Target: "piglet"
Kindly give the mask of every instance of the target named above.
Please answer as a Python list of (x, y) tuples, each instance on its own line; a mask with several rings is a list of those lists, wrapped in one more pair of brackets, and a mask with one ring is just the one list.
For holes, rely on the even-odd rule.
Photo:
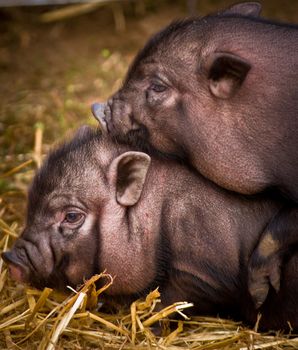
[[(280, 209), (282, 203), (264, 198), (247, 199), (223, 189), (172, 160), (164, 161), (130, 149), (126, 146), (115, 143), (98, 131), (83, 126), (73, 139), (51, 152), (35, 176), (29, 192), (27, 222), (24, 230), (10, 252), (5, 252), (2, 256), (9, 266), (12, 277), (21, 282), (27, 282), (39, 288), (46, 286), (63, 289), (68, 285), (75, 287), (94, 274), (105, 270), (115, 277), (114, 283), (106, 292), (106, 298), (128, 303), (135, 297), (144, 295), (153, 288), (159, 286), (163, 305), (185, 300), (194, 303), (193, 314), (232, 316), (254, 324), (257, 314), (247, 288), (248, 261), (264, 227)], [(276, 294), (270, 291), (268, 298), (260, 310), (263, 314), (260, 325), (264, 328), (288, 328), (287, 320), (294, 328), (298, 328), (298, 282), (296, 278), (298, 267), (297, 255), (293, 254), (285, 266), (280, 292)]]

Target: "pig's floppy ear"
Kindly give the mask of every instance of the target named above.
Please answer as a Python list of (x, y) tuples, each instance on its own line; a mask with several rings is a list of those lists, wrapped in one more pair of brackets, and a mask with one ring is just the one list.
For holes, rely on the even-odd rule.
[(218, 52), (210, 55), (207, 60), (206, 65), (210, 90), (212, 94), (216, 97), (223, 99), (227, 99), (233, 96), (240, 87), (245, 79), (251, 67), (249, 63), (240, 57), (229, 53), (224, 53)]
[(233, 14), (245, 16), (257, 17), (259, 16), (262, 9), (262, 7), (260, 3), (256, 2), (245, 2), (247, 3), (242, 3), (236, 4), (221, 12), (218, 13), (221, 15), (233, 15)]
[(110, 166), (110, 177), (112, 181), (116, 187), (116, 198), (118, 203), (124, 206), (132, 206), (137, 203), (141, 195), (144, 183), (145, 183), (147, 173), (150, 165), (151, 159), (147, 154), (140, 152), (129, 151), (124, 153), (113, 160)]

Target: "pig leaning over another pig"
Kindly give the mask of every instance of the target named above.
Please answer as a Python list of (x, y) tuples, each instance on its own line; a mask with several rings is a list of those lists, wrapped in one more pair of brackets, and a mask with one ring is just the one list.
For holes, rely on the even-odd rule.
[(201, 18), (188, 19), (172, 24), (151, 38), (135, 59), (120, 90), (112, 96), (106, 105), (95, 105), (93, 110), (103, 127), (119, 141), (139, 146), (141, 150), (155, 149), (164, 154), (179, 157), (194, 167), (197, 171), (224, 188), (243, 194), (255, 194), (264, 191), (272, 191), (288, 198), (289, 202), (268, 225), (252, 257), (250, 264), (250, 290), (257, 306), (261, 305), (267, 295), (270, 282), (278, 292), (279, 286), (279, 267), (285, 250), (298, 241), (298, 73), (298, 26), (277, 23), (259, 18), (260, 4), (252, 2), (239, 4), (219, 13)]
[[(167, 162), (153, 158), (141, 152), (133, 152), (126, 146), (116, 144), (88, 127), (80, 129), (72, 141), (52, 151), (36, 175), (30, 188), (26, 227), (10, 252), (3, 253), (3, 258), (9, 265), (12, 277), (21, 282), (28, 282), (37, 287), (49, 286), (62, 289), (67, 285), (76, 286), (85, 279), (105, 269), (116, 278), (107, 293), (109, 297), (128, 301), (137, 296), (143, 295), (151, 289), (160, 286), (161, 296), (164, 305), (183, 300), (195, 303), (195, 314), (230, 315), (252, 323), (256, 321), (256, 311), (247, 289), (247, 267), (249, 258), (264, 227), (280, 208), (282, 204), (261, 198), (253, 200), (228, 192), (171, 160)], [(260, 325), (264, 328), (288, 328), (287, 321), (298, 330), (298, 282), (296, 277), (298, 270), (298, 255), (293, 254), (285, 266), (281, 288), (279, 294), (271, 293), (260, 310), (263, 314)]]

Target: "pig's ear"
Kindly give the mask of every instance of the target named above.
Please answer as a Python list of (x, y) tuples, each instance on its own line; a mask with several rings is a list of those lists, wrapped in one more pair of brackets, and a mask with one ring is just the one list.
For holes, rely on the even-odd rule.
[(242, 3), (236, 4), (223, 11), (218, 14), (223, 15), (230, 15), (234, 14), (238, 15), (254, 17), (259, 17), (262, 7), (260, 3), (256, 2), (244, 2), (246, 3)]
[(138, 201), (141, 195), (144, 183), (145, 183), (147, 173), (150, 165), (151, 159), (147, 154), (140, 152), (135, 152), (131, 151), (123, 154), (114, 159), (110, 166), (110, 179), (116, 187), (116, 198), (118, 203), (124, 206), (131, 206), (135, 205)]
[(249, 63), (240, 57), (232, 54), (226, 53), (222, 53), (218, 52), (212, 54), (208, 57), (206, 65), (210, 90), (212, 94), (216, 97), (223, 99), (227, 99), (233, 96), (240, 87), (245, 79), (251, 67)]

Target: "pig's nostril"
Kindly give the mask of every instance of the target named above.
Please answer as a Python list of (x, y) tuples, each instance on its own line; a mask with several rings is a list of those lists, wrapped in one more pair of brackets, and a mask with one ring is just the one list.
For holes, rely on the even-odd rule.
[(12, 253), (7, 251), (8, 252), (3, 252), (1, 255), (2, 259), (7, 263), (10, 264), (8, 263), (13, 263), (14, 261), (12, 255)]

